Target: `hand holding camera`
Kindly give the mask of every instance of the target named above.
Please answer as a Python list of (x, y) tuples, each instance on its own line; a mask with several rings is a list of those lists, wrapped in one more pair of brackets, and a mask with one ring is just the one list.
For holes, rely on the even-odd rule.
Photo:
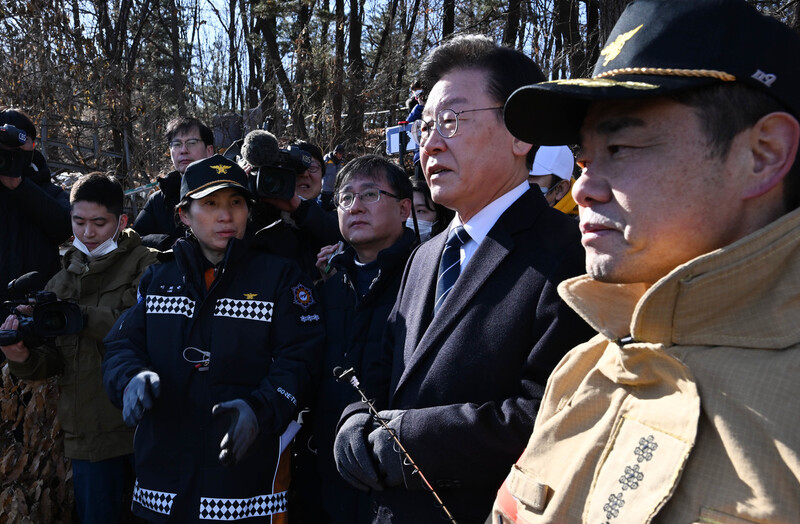
[[(7, 359), (12, 362), (21, 363), (25, 362), (30, 357), (30, 351), (21, 340), (13, 344), (0, 346), (0, 349)], [(10, 314), (5, 320), (1, 326), (0, 324), (0, 329), (5, 330), (17, 330), (19, 326), (19, 320), (15, 314)]]
[(54, 293), (47, 291), (30, 291), (43, 286), (46, 281), (38, 272), (29, 272), (10, 282), (8, 286), (9, 295), (13, 297), (20, 296), (24, 298), (3, 302), (1, 311), (6, 311), (14, 320), (7, 318), (0, 330), (0, 346), (12, 346), (21, 343), (28, 348), (36, 348), (54, 340), (58, 336), (76, 333), (84, 328), (83, 316), (78, 305), (67, 301), (59, 300)]

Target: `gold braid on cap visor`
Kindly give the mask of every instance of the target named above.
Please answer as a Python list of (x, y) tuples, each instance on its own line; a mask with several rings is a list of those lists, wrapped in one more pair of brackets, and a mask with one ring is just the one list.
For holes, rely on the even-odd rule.
[(592, 78), (598, 79), (618, 75), (643, 75), (666, 76), (696, 77), (701, 78), (714, 78), (722, 81), (731, 82), (736, 80), (735, 76), (721, 71), (700, 69), (699, 70), (685, 69), (659, 68), (639, 67), (633, 68), (623, 68), (607, 71)]

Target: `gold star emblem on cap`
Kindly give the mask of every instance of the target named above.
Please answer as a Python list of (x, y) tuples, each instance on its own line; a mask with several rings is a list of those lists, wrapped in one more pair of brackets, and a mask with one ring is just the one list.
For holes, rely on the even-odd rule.
[(600, 54), (606, 57), (602, 65), (605, 66), (619, 55), (625, 43), (637, 33), (643, 26), (643, 24), (631, 30), (618, 36), (614, 41), (603, 49)]
[(218, 175), (225, 175), (227, 172), (231, 167), (230, 165), (218, 164), (219, 165), (214, 165), (210, 166), (210, 168), (215, 170), (216, 171)]

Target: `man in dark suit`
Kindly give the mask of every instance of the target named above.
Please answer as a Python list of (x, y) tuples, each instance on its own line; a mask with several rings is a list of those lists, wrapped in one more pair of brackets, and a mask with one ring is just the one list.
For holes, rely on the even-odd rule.
[[(524, 448), (531, 431), (547, 378), (568, 348), (592, 336), (589, 327), (561, 301), (555, 289), (560, 281), (583, 272), (584, 261), (576, 221), (549, 207), (539, 191), (529, 191), (527, 177), (535, 148), (511, 136), (502, 121), (504, 101), (517, 87), (544, 79), (536, 64), (519, 52), (498, 46), (483, 36), (455, 37), (432, 52), (422, 65), (421, 76), (429, 96), (422, 117), (413, 128), (421, 150), (421, 163), (434, 200), (458, 212), (449, 229), (417, 249), (408, 262), (395, 306), (388, 320), (384, 358), (367, 368), (363, 377), (366, 390), (419, 467), (457, 522), (483, 522), (491, 509), (493, 498), (507, 471)], [(334, 449), (340, 474), (358, 488), (372, 491), (377, 504), (375, 522), (437, 522), (445, 514), (396, 450), (387, 433), (356, 403), (343, 413)]]

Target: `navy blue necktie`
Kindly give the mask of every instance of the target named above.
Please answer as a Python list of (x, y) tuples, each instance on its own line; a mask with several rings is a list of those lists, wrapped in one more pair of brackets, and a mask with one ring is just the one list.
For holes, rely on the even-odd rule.
[(460, 248), (471, 239), (463, 225), (459, 225), (450, 230), (441, 258), (437, 281), (434, 309), (434, 315), (436, 314), (455, 283), (460, 273)]

